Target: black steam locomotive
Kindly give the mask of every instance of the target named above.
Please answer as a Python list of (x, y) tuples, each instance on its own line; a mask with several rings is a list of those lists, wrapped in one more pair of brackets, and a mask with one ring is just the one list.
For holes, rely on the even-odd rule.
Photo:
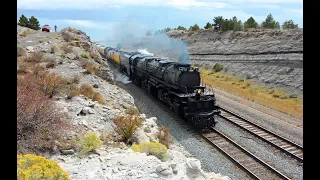
[(137, 52), (125, 52), (110, 47), (104, 48), (104, 54), (107, 59), (115, 63), (120, 67), (120, 71), (124, 72), (131, 80), (149, 92), (150, 94), (164, 102), (169, 106), (169, 108), (179, 115), (196, 128), (199, 129), (204, 129), (214, 127), (216, 123), (214, 116), (220, 113), (219, 109), (216, 105), (216, 101), (214, 93), (207, 91), (206, 87), (201, 85), (201, 79), (199, 69), (188, 64), (184, 64), (172, 61), (169, 61), (165, 58), (147, 55)]

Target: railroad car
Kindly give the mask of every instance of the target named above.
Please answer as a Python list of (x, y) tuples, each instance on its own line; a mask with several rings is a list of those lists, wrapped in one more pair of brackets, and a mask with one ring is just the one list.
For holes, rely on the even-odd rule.
[(171, 61), (165, 58), (147, 55), (142, 54), (138, 52), (125, 52), (107, 46), (104, 51), (106, 58), (119, 66), (120, 71), (124, 73), (133, 81), (147, 91), (153, 96), (165, 103), (170, 109), (179, 115), (189, 123), (198, 129), (205, 129), (213, 127), (216, 125), (215, 116), (221, 112), (216, 105), (216, 100), (215, 95), (212, 91), (208, 91), (206, 87), (201, 84), (201, 79), (199, 69), (188, 64)]

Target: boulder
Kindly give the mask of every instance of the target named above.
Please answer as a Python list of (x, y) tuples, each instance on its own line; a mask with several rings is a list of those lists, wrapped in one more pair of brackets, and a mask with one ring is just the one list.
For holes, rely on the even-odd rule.
[(141, 128), (137, 129), (136, 131), (133, 135), (129, 140), (129, 143), (130, 141), (133, 145), (133, 143), (140, 144), (150, 142), (149, 138), (144, 132)]
[(74, 154), (74, 150), (72, 149), (63, 149), (65, 150), (60, 150), (61, 154), (66, 155), (70, 155)]
[(156, 168), (156, 172), (157, 172), (162, 175), (164, 176), (168, 176), (173, 174), (173, 171), (170, 165), (166, 164), (162, 164), (160, 165)]

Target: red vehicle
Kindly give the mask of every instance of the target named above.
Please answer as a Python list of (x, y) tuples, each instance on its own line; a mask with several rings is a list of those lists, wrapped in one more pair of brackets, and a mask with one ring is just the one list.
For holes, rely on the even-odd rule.
[(51, 29), (49, 25), (45, 24), (42, 28), (42, 31), (50, 32)]

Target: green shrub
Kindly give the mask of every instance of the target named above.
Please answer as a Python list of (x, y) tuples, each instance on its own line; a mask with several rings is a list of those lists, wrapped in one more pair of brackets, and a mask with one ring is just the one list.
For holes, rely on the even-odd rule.
[(92, 58), (88, 55), (90, 54), (82, 53), (81, 52), (81, 57), (89, 59)]
[(17, 179), (20, 180), (51, 180), (55, 179), (60, 180), (71, 180), (67, 172), (66, 172), (60, 167), (58, 163), (52, 160), (49, 160), (44, 157), (35, 155), (33, 154), (26, 154), (22, 155), (18, 155), (18, 170)]
[(66, 58), (66, 54), (61, 54), (60, 57), (65, 58)]
[(148, 155), (152, 155), (156, 157), (162, 161), (166, 161), (168, 157), (167, 152), (167, 147), (164, 145), (160, 143), (156, 142), (147, 142), (149, 143), (144, 143), (139, 145), (133, 144), (131, 147), (132, 150), (136, 152), (140, 152), (145, 153)]
[(288, 98), (298, 98), (298, 94), (292, 94), (288, 96), (290, 97)]
[(81, 157), (82, 157), (89, 152), (94, 150), (102, 146), (103, 142), (100, 139), (95, 133), (91, 132), (88, 133), (88, 134), (83, 137), (83, 139), (76, 143), (80, 148), (80, 152), (77, 154)]
[(223, 66), (221, 64), (217, 63), (213, 66), (213, 70), (216, 72), (218, 72), (222, 70), (223, 68)]

